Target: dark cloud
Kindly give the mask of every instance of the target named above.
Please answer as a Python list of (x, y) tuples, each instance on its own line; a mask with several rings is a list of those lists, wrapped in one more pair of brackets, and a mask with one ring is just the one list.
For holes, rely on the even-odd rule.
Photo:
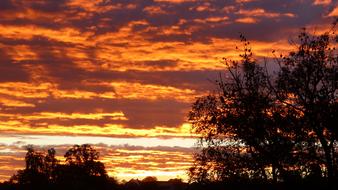
[(140, 63), (143, 64), (143, 65), (157, 68), (172, 67), (178, 66), (177, 65), (177, 60), (167, 60), (163, 59), (165, 60), (149, 61), (145, 61)]
[(29, 125), (34, 126), (45, 126), (49, 124), (59, 124), (67, 126), (78, 125), (84, 124), (102, 126), (109, 124), (124, 124), (131, 128), (148, 129), (157, 126), (177, 127), (185, 121), (186, 117), (186, 112), (189, 108), (190, 104), (178, 102), (174, 100), (159, 100), (155, 101), (147, 100), (137, 100), (115, 99), (103, 99), (98, 98), (94, 99), (47, 99), (43, 102), (35, 101), (36, 107), (24, 107), (8, 110), (7, 113), (29, 115), (33, 113), (48, 112), (61, 112), (66, 114), (79, 113), (95, 113), (97, 109), (104, 113), (118, 112), (122, 111), (128, 119), (127, 121), (119, 120), (113, 120), (107, 117), (105, 118), (96, 120), (92, 119), (43, 119), (29, 120)]
[(0, 11), (9, 10), (11, 10), (15, 8), (15, 7), (12, 2), (11, 0), (3, 0), (1, 1), (0, 2)]
[(22, 65), (14, 62), (4, 49), (0, 49), (0, 82), (22, 82), (27, 81), (30, 79), (29, 75), (24, 69)]

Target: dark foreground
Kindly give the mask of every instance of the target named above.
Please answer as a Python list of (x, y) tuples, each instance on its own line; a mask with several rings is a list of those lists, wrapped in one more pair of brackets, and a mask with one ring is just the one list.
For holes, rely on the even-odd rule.
[(260, 183), (219, 183), (201, 184), (195, 183), (191, 184), (185, 183), (179, 180), (173, 179), (175, 180), (163, 181), (154, 181), (148, 182), (137, 180), (132, 180), (128, 182), (122, 184), (114, 183), (107, 184), (103, 186), (100, 184), (90, 184), (75, 182), (67, 187), (68, 186), (63, 186), (43, 184), (28, 184), (24, 185), (12, 184), (8, 182), (0, 183), (0, 190), (38, 190), (42, 189), (55, 190), (117, 190), (210, 190), (275, 190), (308, 189), (315, 189), (326, 190), (337, 189), (337, 184), (331, 185), (331, 187), (325, 182), (320, 182), (318, 181), (314, 182), (280, 183), (276, 184)]

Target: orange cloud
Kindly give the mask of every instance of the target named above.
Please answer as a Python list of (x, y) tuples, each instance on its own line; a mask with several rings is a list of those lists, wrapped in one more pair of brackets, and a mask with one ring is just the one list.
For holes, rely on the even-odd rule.
[[(98, 12), (104, 12), (121, 9), (135, 9), (136, 7), (136, 5), (131, 3), (129, 4), (116, 3), (114, 4), (107, 4), (104, 6), (102, 6), (102, 3), (104, 3), (100, 0), (93, 0), (89, 2), (85, 0), (72, 0), (67, 3), (67, 7), (82, 8), (87, 12), (91, 13)], [(86, 15), (82, 15), (80, 16), (84, 16)]]
[(20, 100), (10, 99), (12, 98), (1, 97), (0, 95), (0, 105), (6, 106), (9, 107), (35, 107), (35, 105), (31, 103), (28, 103)]
[(1, 114), (0, 112), (0, 117), (3, 116), (12, 117), (10, 118), (17, 117), (26, 120), (30, 120), (49, 119), (86, 119), (97, 120), (105, 118), (109, 118), (113, 120), (128, 120), (122, 112), (106, 113), (86, 113), (88, 114), (80, 113), (73, 113), (69, 114), (58, 112), (39, 112), (41, 113), (37, 113), (30, 115), (19, 115), (5, 114)]
[(250, 17), (247, 17), (243, 18), (239, 18), (235, 20), (236, 22), (248, 24), (254, 24), (258, 22), (257, 19), (255, 19)]
[(269, 12), (261, 8), (256, 8), (258, 9), (245, 10), (247, 9), (240, 9), (238, 13), (239, 14), (250, 17), (255, 16), (260, 17), (275, 18), (283, 16), (288, 17), (295, 17), (295, 15), (291, 13), (281, 13)]
[[(101, 69), (105, 69), (117, 71), (127, 71), (132, 70), (147, 71), (151, 70), (156, 71), (209, 70), (220, 70), (225, 66), (219, 62), (222, 57), (235, 57), (239, 54), (234, 54), (230, 47), (234, 47), (241, 42), (236, 39), (222, 38), (224, 39), (211, 38), (210, 43), (194, 42), (190, 43), (176, 42), (151, 42), (142, 37), (142, 32), (138, 35), (132, 33), (132, 23), (129, 24), (131, 25), (123, 27), (117, 33), (109, 33), (100, 36), (96, 39), (102, 50), (95, 53), (98, 59), (102, 60)], [(173, 60), (177, 62), (178, 65), (166, 67), (156, 67), (153, 65), (145, 65), (140, 63), (148, 61), (160, 61), (163, 60)], [(192, 33), (194, 29), (181, 31), (178, 27), (172, 27), (159, 30), (162, 34), (173, 34)], [(195, 20), (199, 22), (216, 22), (227, 19), (227, 17), (213, 17), (203, 20)], [(247, 17), (249, 18), (242, 18), (237, 20), (237, 22), (250, 23), (256, 23), (257, 19)], [(126, 44), (126, 47), (112, 47), (111, 44)], [(157, 31), (157, 28), (147, 28), (147, 30), (152, 30)], [(265, 42), (269, 47), (269, 42)], [(255, 47), (255, 42), (251, 44)], [(128, 51), (124, 50), (128, 47)], [(142, 22), (145, 26), (147, 24)], [(266, 53), (271, 51), (270, 49)]]
[(329, 17), (333, 17), (338, 16), (338, 7), (335, 7), (328, 15)]
[(150, 6), (146, 7), (142, 10), (144, 11), (151, 15), (162, 14), (167, 14), (167, 12), (163, 10), (160, 6)]
[(0, 83), (0, 94), (3, 94), (7, 96), (11, 96), (19, 98), (45, 98), (49, 96), (48, 89), (54, 88), (54, 85), (50, 83), (42, 83), (38, 84), (22, 82), (2, 82), (4, 83)]
[(173, 3), (179, 3), (190, 2), (194, 2), (197, 0), (155, 0), (153, 1), (157, 2), (161, 3), (159, 2)]
[(63, 28), (59, 30), (53, 30), (32, 25), (21, 26), (7, 25), (1, 25), (0, 23), (0, 31), (2, 36), (5, 37), (13, 39), (25, 39), (29, 40), (33, 38), (35, 36), (43, 36), (53, 40), (56, 40), (61, 42), (70, 43), (77, 43), (85, 45), (94, 45), (87, 39), (94, 33), (88, 32), (81, 32), (76, 29), (68, 27), (69, 28)]
[(195, 22), (205, 23), (209, 23), (207, 22), (212, 23), (223, 22), (229, 20), (229, 18), (225, 16), (223, 17), (210, 17), (203, 19), (194, 19)]
[(257, 0), (236, 0), (236, 3), (246, 3), (255, 1)]
[(316, 5), (329, 5), (331, 2), (331, 0), (314, 0), (313, 4)]
[[(122, 125), (114, 124), (106, 124), (103, 128), (102, 126), (88, 125), (82, 125), (68, 126), (56, 125), (45, 123), (46, 126), (40, 127), (33, 127), (23, 122), (16, 120), (11, 120), (7, 121), (0, 121), (0, 129), (1, 133), (6, 134), (29, 134), (52, 135), (61, 135), (59, 134), (68, 135), (83, 135), (96, 136), (119, 137), (159, 137), (163, 138), (184, 137), (193, 137), (190, 133), (190, 125), (186, 124), (176, 128), (170, 128), (163, 126), (159, 126), (149, 129), (136, 129), (126, 128)], [(25, 116), (21, 116), (19, 117), (25, 118)]]
[[(8, 96), (19, 98), (42, 98), (53, 97), (59, 99), (69, 98), (72, 99), (91, 99), (96, 98), (119, 99), (145, 99), (149, 100), (166, 99), (174, 99), (180, 101), (187, 102), (191, 102), (198, 94), (194, 90), (188, 89), (182, 89), (169, 86), (154, 85), (150, 84), (146, 84), (127, 82), (86, 82), (86, 81), (82, 84), (89, 85), (105, 86), (109, 87), (114, 88), (114, 91), (101, 93), (93, 92), (89, 91), (73, 90), (64, 90), (58, 89), (58, 86), (51, 83), (46, 83), (36, 84), (30, 83), (16, 82), (0, 83), (0, 95), (2, 94)], [(21, 101), (5, 98), (0, 98), (3, 103), (10, 104), (14, 105), (14, 102), (19, 102)]]
[[(115, 91), (113, 95), (114, 96), (118, 98), (129, 99), (148, 99), (152, 100), (163, 99), (170, 99), (172, 98), (180, 101), (189, 102), (193, 101), (193, 100), (197, 94), (194, 90), (186, 89), (180, 89), (173, 87), (167, 86), (163, 86), (147, 84), (136, 83), (122, 82), (113, 82), (109, 84), (114, 87)], [(101, 95), (101, 97), (110, 98), (112, 97), (111, 93), (105, 93)]]

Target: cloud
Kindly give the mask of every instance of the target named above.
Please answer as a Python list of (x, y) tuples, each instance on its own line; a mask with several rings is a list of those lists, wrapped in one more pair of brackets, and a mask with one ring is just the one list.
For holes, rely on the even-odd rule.
[(236, 22), (250, 24), (254, 24), (258, 22), (256, 19), (249, 17), (243, 17), (245, 18), (240, 18), (236, 19)]
[(330, 5), (332, 1), (330, 0), (314, 0), (313, 4), (316, 5), (325, 5), (323, 6), (327, 5)]
[(337, 17), (338, 15), (338, 7), (336, 7), (327, 15), (330, 17)]

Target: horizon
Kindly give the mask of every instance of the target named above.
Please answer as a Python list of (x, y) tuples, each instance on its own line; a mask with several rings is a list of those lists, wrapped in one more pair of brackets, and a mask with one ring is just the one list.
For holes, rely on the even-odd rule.
[(121, 0), (103, 1), (64, 0), (60, 1), (42, 0), (33, 2), (21, 0), (1, 0), (0, 5), (0, 182), (8, 180), (16, 171), (24, 167), (25, 146), (32, 144), (38, 150), (46, 150), (53, 146), (57, 151), (57, 156), (61, 159), (68, 148), (75, 144), (91, 143), (100, 153), (100, 160), (105, 164), (109, 175), (119, 180), (142, 179), (151, 175), (162, 181), (178, 178), (188, 181), (187, 170), (192, 164), (198, 135), (191, 133), (191, 126), (187, 120), (187, 115), (196, 98), (215, 91), (216, 87), (211, 81), (215, 81), (224, 70), (223, 57), (238, 61), (240, 50), (235, 50), (240, 43), (240, 33), (250, 41), (256, 59), (267, 59), (270, 66), (274, 64), (272, 60), (276, 55), (285, 54), (293, 48), (293, 37), (304, 27), (317, 34), (327, 31), (338, 14), (337, 2), (329, 0), (286, 1), (242, 0), (233, 0), (225, 2), (221, 0), (181, 0), (125, 1)]

